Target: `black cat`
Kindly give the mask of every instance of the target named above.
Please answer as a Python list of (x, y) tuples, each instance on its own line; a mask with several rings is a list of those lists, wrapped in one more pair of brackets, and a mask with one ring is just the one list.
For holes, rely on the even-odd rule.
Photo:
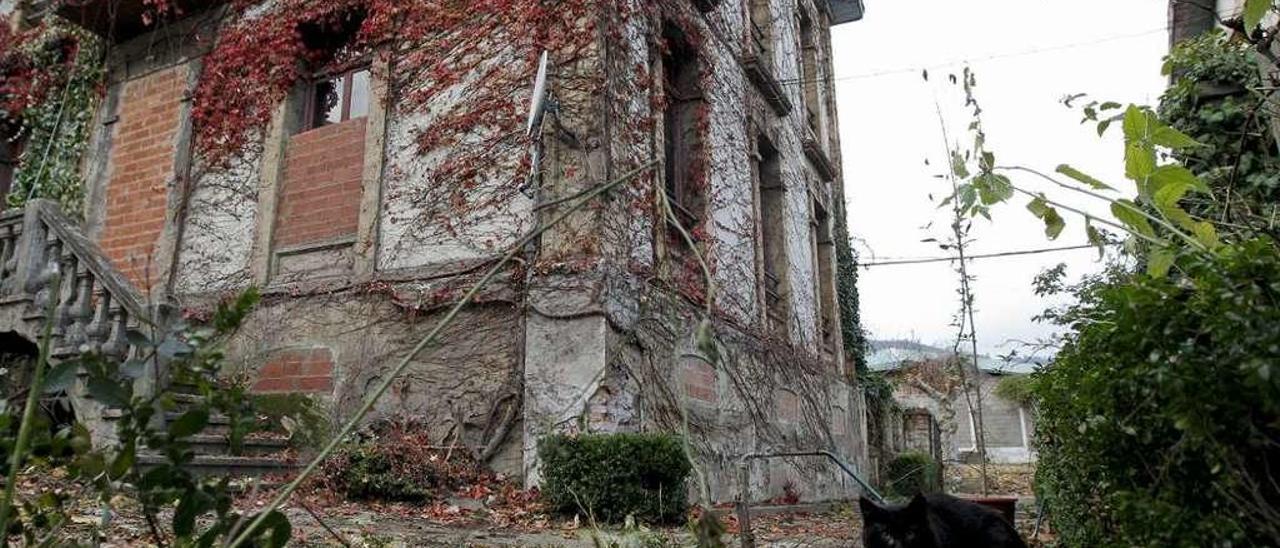
[(906, 505), (882, 506), (864, 497), (859, 499), (864, 529), (864, 547), (869, 548), (1027, 548), (1015, 529), (997, 512), (984, 506), (943, 494), (917, 495)]

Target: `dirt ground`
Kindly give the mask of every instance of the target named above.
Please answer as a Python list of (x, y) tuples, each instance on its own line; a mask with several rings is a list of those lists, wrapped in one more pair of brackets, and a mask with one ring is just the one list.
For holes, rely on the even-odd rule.
[[(453, 494), (446, 500), (428, 504), (391, 504), (347, 501), (327, 492), (313, 489), (294, 496), (285, 511), (294, 527), (294, 545), (312, 547), (485, 547), (542, 546), (644, 548), (693, 545), (693, 537), (682, 527), (646, 528), (593, 527), (583, 519), (548, 516), (534, 494), (508, 485), (477, 485)], [(90, 541), (95, 526), (106, 522), (101, 539), (105, 547), (159, 546), (135, 503), (125, 495), (115, 495), (107, 506), (67, 476), (64, 470), (56, 469), (26, 474), (19, 487), (20, 497), (33, 497), (52, 492), (68, 496), (67, 510), (72, 519), (59, 535), (67, 540)], [(816, 512), (783, 512), (752, 516), (752, 529), (759, 547), (812, 548), (860, 546), (861, 523), (854, 504), (833, 505)], [(273, 478), (247, 486), (237, 505), (246, 512), (266, 505), (283, 478)], [(726, 541), (738, 546), (739, 526), (730, 508), (716, 508), (727, 529)], [(1028, 536), (1035, 522), (1034, 501), (1022, 501), (1018, 527)], [(1042, 547), (1048, 535), (1030, 544)], [(162, 523), (171, 517), (162, 514)]]

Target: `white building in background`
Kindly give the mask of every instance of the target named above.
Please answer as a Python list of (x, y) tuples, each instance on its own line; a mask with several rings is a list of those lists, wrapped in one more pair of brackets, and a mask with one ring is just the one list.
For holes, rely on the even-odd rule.
[[(907, 341), (873, 341), (867, 365), (873, 370), (883, 372), (894, 386), (894, 398), (902, 413), (900, 420), (887, 421), (886, 444), (893, 451), (918, 451), (930, 454), (944, 462), (974, 462), (977, 457), (977, 422), (969, 402), (960, 388), (959, 381), (953, 365), (947, 365), (954, 355), (950, 350)], [(998, 386), (1007, 379), (1025, 377), (1034, 371), (1036, 364), (1022, 360), (1001, 360), (981, 355), (979, 360), (981, 407), (989, 462), (1013, 464), (1035, 462), (1033, 433), (1035, 425), (1032, 409), (1027, 403), (1007, 399), (998, 394)]]

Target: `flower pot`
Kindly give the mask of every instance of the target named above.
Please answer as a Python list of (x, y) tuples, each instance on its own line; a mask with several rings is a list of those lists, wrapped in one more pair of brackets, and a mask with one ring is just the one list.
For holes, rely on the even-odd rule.
[(1015, 524), (1017, 498), (1013, 497), (991, 496), (976, 496), (974, 497), (966, 497), (966, 500), (982, 505), (995, 510), (1001, 514), (1011, 524)]

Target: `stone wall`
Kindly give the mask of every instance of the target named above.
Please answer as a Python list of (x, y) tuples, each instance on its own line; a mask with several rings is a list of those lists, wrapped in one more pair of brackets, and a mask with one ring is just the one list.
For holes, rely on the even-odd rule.
[[(374, 388), (441, 318), (439, 313), (426, 313), (395, 305), (388, 295), (345, 292), (304, 297), (269, 295), (232, 342), (228, 375), (248, 381), (260, 392), (292, 391), (316, 394), (329, 409), (334, 422), (350, 417)], [(419, 419), (429, 427), (429, 438), (436, 444), (483, 447), (493, 440), (483, 438), (495, 405), (519, 404), (523, 331), (520, 311), (509, 302), (498, 300), (470, 308), (441, 334), (440, 342), (423, 352), (377, 405), (367, 421), (398, 417)], [(518, 421), (491, 465), (496, 470), (519, 478), (521, 458)]]
[[(735, 473), (741, 458), (750, 453), (828, 450), (840, 456), (865, 475), (869, 472), (862, 421), (862, 404), (859, 392), (843, 378), (833, 363), (795, 348), (770, 335), (737, 325), (727, 317), (715, 322), (717, 345), (711, 362), (705, 361), (693, 338), (700, 313), (675, 296), (649, 291), (641, 304), (616, 302), (609, 306), (611, 327), (608, 364), (594, 391), (585, 386), (591, 414), (585, 428), (594, 431), (658, 430), (687, 432), (697, 454), (697, 463), (714, 501), (732, 500), (739, 491)], [(751, 498), (764, 501), (782, 496), (786, 489), (792, 489), (808, 500), (844, 499), (857, 493), (856, 483), (823, 458), (807, 457), (756, 461), (751, 465)]]
[[(532, 140), (479, 121), (453, 139), (438, 139), (434, 129), (452, 124), (480, 85), (511, 89), (512, 116), (522, 118), (533, 76), (526, 61), (536, 52), (516, 51), (499, 37), (474, 71), (438, 85), (425, 70), (406, 77), (396, 62), (424, 52), (375, 52), (372, 63), (373, 98), (367, 118), (299, 134), (301, 92), (280, 104), (269, 127), (254, 135), (247, 149), (224, 165), (182, 158), (191, 137), (181, 102), (202, 51), (175, 47), (155, 62), (145, 46), (115, 61), (128, 76), (115, 80), (103, 113), (121, 112), (120, 129), (102, 138), (101, 200), (90, 200), (90, 226), (97, 224), (118, 265), (144, 246), (173, 285), (166, 295), (197, 316), (220, 297), (257, 284), (266, 298), (233, 342), (228, 373), (262, 392), (304, 392), (319, 395), (337, 419), (347, 418), (487, 264), (535, 226), (562, 213), (554, 202), (661, 158), (663, 91), (659, 67), (661, 26), (669, 21), (695, 37), (702, 95), (697, 124), (708, 211), (694, 231), (715, 283), (707, 285), (691, 256), (671, 252), (674, 233), (658, 209), (661, 169), (639, 177), (587, 207), (525, 249), (524, 260), (461, 316), (376, 406), (373, 419), (406, 414), (426, 421), (432, 441), (501, 447), (494, 467), (537, 483), (536, 441), (552, 432), (672, 430), (690, 431), (708, 489), (717, 501), (733, 498), (735, 462), (750, 451), (830, 449), (863, 470), (868, 469), (861, 395), (850, 383), (840, 348), (820, 346), (819, 317), (835, 300), (818, 290), (819, 260), (833, 260), (815, 253), (815, 204), (841, 199), (839, 181), (822, 176), (803, 146), (815, 128), (835, 159), (834, 105), (824, 87), (815, 106), (799, 85), (783, 85), (783, 95), (796, 107), (784, 116), (765, 103), (760, 86), (747, 78), (742, 63), (751, 33), (746, 0), (725, 1), (704, 15), (691, 3), (618, 0), (575, 22), (584, 39), (554, 52), (551, 88), (558, 106)], [(790, 318), (779, 329), (767, 329), (762, 304), (760, 184), (752, 167), (758, 145), (766, 141), (779, 152)], [(824, 460), (794, 459), (752, 465), (753, 498), (778, 497), (788, 484), (809, 500), (854, 494), (852, 483)], [(808, 0), (772, 0), (774, 39), (772, 77), (781, 83), (802, 81), (796, 10), (806, 10), (826, 45), (825, 12)], [(707, 299), (711, 299), (722, 359), (709, 363), (688, 356)], [(126, 207), (146, 210), (145, 241), (124, 240)], [(508, 439), (494, 440), (494, 418), (511, 405), (520, 409)], [(159, 200), (125, 201), (137, 184), (162, 190)], [(483, 164), (468, 160), (468, 146), (489, 151)], [(137, 97), (152, 88), (168, 93), (162, 101)], [(429, 92), (431, 104), (415, 108), (409, 99)], [(132, 137), (158, 139), (164, 146), (133, 145)], [(534, 145), (542, 152), (542, 164), (529, 165)], [(145, 131), (123, 129), (137, 123), (158, 125)], [(810, 128), (810, 108), (821, 123)]]

